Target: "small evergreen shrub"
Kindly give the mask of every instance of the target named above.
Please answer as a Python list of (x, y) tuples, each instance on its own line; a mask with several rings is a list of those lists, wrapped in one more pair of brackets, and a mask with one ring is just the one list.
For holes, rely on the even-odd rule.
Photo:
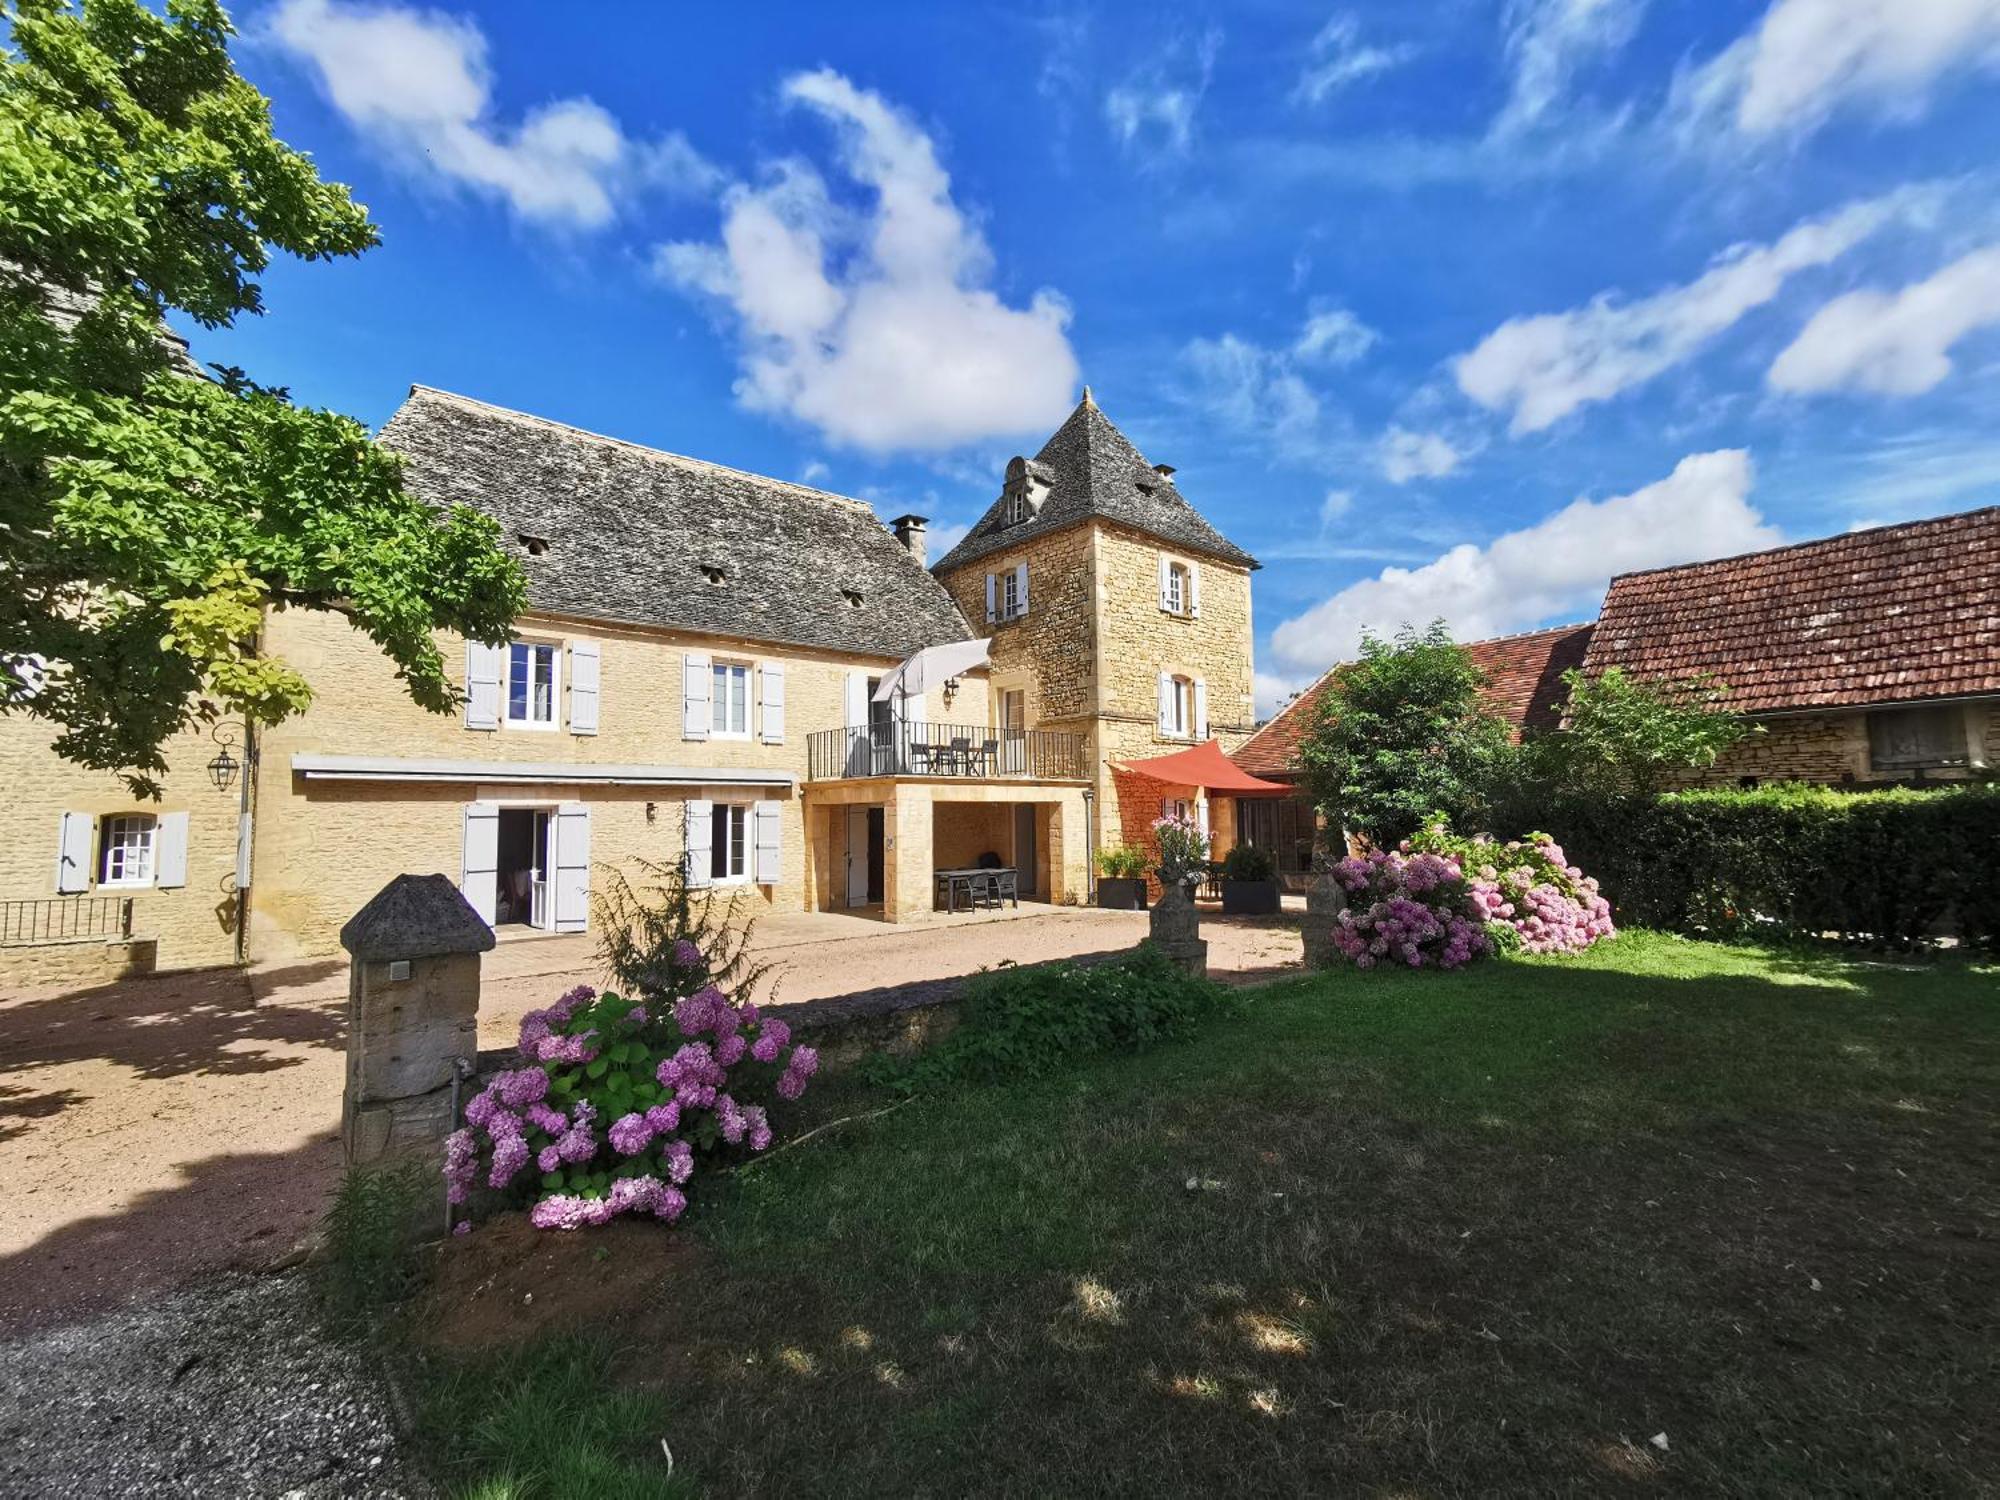
[(1163, 1042), (1185, 1038), (1212, 1021), (1241, 1013), (1241, 998), (1217, 983), (1187, 974), (1148, 942), (1127, 955), (1099, 964), (1060, 963), (1023, 968), (1009, 966), (980, 975), (967, 986), (960, 1025), (929, 1051), (906, 1063), (879, 1059), (869, 1069), (875, 1080), (905, 1092), (922, 1092), (952, 1084), (1043, 1074), (1094, 1055), (1140, 1051)]
[(1254, 845), (1238, 844), (1232, 847), (1221, 863), (1224, 878), (1235, 881), (1254, 882), (1265, 882), (1276, 878), (1276, 861), (1269, 850)]
[(1147, 873), (1148, 855), (1143, 848), (1127, 845), (1118, 845), (1099, 850), (1095, 857), (1099, 876), (1109, 879), (1143, 879)]

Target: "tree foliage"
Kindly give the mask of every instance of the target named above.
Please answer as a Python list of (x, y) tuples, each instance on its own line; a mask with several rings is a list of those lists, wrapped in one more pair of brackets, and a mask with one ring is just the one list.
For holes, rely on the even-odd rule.
[(123, 771), (141, 789), (155, 789), (166, 742), (182, 728), (229, 713), (266, 725), (304, 708), (311, 689), (294, 667), (262, 652), (258, 635), (266, 606), (340, 609), (387, 653), (417, 704), (446, 712), (456, 701), (433, 631), (498, 642), (525, 601), (524, 581), (489, 519), (463, 508), (440, 514), (404, 491), (401, 464), (347, 416), (293, 405), (285, 392), (228, 369), (204, 379), (164, 328), (170, 311), (211, 329), (264, 310), (257, 279), (276, 250), (311, 261), (360, 254), (378, 240), (364, 208), (273, 135), (267, 100), (235, 72), (226, 47), (233, 28), (215, 0), (169, 0), (162, 14), (137, 0), (0, 0), (11, 44), (0, 56), (0, 711), (29, 713), (58, 724), (57, 752), (87, 767)]
[(1363, 835), (1378, 847), (1389, 847), (1419, 830), (1433, 814), (1443, 813), (1457, 826), (1480, 827), (1488, 786), (1510, 746), (1507, 725), (1483, 702), (1484, 675), (1440, 620), (1420, 632), (1406, 625), (1391, 641), (1367, 634), (1358, 660), (1337, 670), (1298, 749), (1303, 785), (1331, 830)]
[(1525, 748), (1531, 772), (1540, 780), (1566, 790), (1624, 795), (1646, 795), (1662, 789), (1674, 771), (1711, 767), (1722, 754), (1756, 729), (1722, 709), (1728, 688), (1709, 676), (1671, 684), (1632, 677), (1614, 666), (1591, 679), (1575, 668), (1563, 674), (1568, 693), (1563, 727), (1530, 740)]

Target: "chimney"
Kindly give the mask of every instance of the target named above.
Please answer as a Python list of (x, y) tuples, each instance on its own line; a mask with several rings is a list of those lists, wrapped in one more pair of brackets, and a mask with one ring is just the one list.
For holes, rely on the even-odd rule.
[(896, 539), (914, 558), (920, 566), (927, 566), (926, 528), (928, 518), (914, 514), (906, 514), (896, 518), (890, 523)]
[(1171, 483), (1173, 475), (1177, 472), (1175, 466), (1168, 464), (1155, 464), (1153, 467), (1156, 473)]

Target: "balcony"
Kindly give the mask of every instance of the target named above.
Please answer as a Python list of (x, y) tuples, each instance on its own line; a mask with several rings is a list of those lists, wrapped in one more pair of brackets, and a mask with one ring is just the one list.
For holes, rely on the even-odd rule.
[(808, 781), (873, 777), (971, 778), (1031, 781), (1084, 780), (1088, 771), (1083, 736), (1040, 730), (1002, 730), (981, 726), (911, 722), (819, 731), (808, 735)]

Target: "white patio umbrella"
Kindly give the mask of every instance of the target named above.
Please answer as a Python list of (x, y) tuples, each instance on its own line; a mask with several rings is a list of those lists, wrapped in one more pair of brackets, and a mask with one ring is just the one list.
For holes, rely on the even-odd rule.
[(874, 701), (886, 702), (899, 695), (914, 697), (922, 696), (929, 688), (989, 663), (988, 641), (983, 640), (967, 640), (921, 649), (904, 660), (897, 669), (882, 679), (873, 695)]

